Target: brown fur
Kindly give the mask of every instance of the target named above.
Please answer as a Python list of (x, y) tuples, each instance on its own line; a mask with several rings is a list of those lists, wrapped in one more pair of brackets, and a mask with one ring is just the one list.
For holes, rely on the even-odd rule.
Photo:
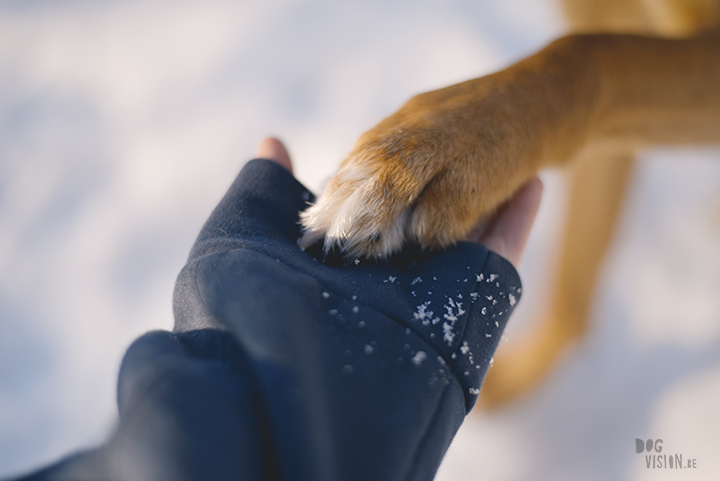
[[(559, 273), (550, 307), (537, 324), (520, 339), (506, 345), (498, 351), (495, 363), (484, 384), (479, 405), (489, 408), (496, 408), (528, 393), (545, 378), (562, 353), (585, 334), (597, 276), (615, 227), (633, 165), (633, 158), (638, 148), (649, 143), (666, 143), (660, 138), (623, 138), (622, 134), (603, 141), (588, 143), (574, 159), (566, 224)], [(571, 28), (576, 31), (628, 32), (663, 35), (669, 37), (682, 35), (691, 36), (694, 31), (717, 25), (720, 17), (720, 4), (717, 0), (636, 2), (623, 1), (563, 0)], [(708, 120), (699, 117), (701, 125), (697, 132), (704, 132), (693, 139), (692, 122), (678, 121), (678, 135), (688, 135), (684, 139), (673, 136), (666, 139), (668, 143), (717, 142), (720, 126), (712, 120), (717, 108), (717, 95), (710, 80), (701, 77), (694, 86), (684, 87), (692, 96), (708, 98)], [(667, 69), (683, 73), (681, 59), (672, 62)], [(664, 85), (649, 85), (659, 91)], [(691, 71), (685, 73), (691, 81)], [(647, 12), (654, 7), (655, 13)]]
[[(488, 215), (542, 168), (574, 163), (576, 174), (571, 193), (571, 208), (557, 295), (550, 314), (536, 334), (499, 357), (482, 391), (485, 405), (500, 405), (532, 388), (546, 373), (562, 350), (586, 331), (586, 318), (598, 267), (610, 240), (634, 154), (641, 146), (720, 142), (720, 30), (699, 31), (718, 24), (719, 3), (705, 0), (563, 0), (574, 32), (579, 32), (560, 39), (536, 54), (500, 72), (414, 97), (398, 111), (364, 134), (316, 204), (304, 214), (305, 246), (325, 237), (326, 248), (340, 247), (353, 256), (383, 256), (396, 252), (409, 240), (430, 247), (447, 246), (465, 237), (481, 217)], [(633, 33), (660, 34), (665, 36), (638, 36)]]

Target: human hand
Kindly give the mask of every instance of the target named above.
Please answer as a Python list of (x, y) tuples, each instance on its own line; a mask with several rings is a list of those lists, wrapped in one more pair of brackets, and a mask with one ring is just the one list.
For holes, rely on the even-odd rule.
[[(472, 408), (507, 320), (520, 297), (520, 280), (510, 262), (476, 242), (461, 242), (446, 251), (425, 251), (412, 247), (388, 259), (347, 261), (342, 255), (324, 254), (320, 244), (301, 251), (297, 242), (301, 235), (298, 215), (314, 198), (291, 174), (290, 156), (277, 140), (267, 139), (260, 143), (259, 158), (247, 164), (204, 226), (177, 281), (175, 293), (175, 331), (180, 339), (222, 330), (236, 340), (255, 381), (261, 409), (286, 477), (301, 479), (411, 479), (435, 471), (466, 413)], [(487, 223), (478, 237), (517, 263), (539, 198), (539, 186), (529, 186)]]
[[(249, 162), (205, 224), (177, 281), (174, 295), (175, 331), (152, 331), (135, 341), (125, 355), (118, 379), (119, 424), (110, 439), (99, 448), (78, 453), (40, 471), (33, 479), (195, 479), (372, 480), (427, 479), (434, 474), (465, 414), (473, 406), (503, 329), (520, 295), (519, 278), (509, 262), (476, 243), (464, 242), (442, 253), (411, 250), (386, 261), (347, 262), (340, 256), (321, 258), (322, 249), (303, 253), (296, 244), (301, 234), (297, 216), (313, 196), (292, 177), (289, 155), (277, 140), (263, 140), (258, 155), (272, 159)], [(534, 187), (529, 187), (487, 224), (479, 238), (517, 261), (529, 226)]]

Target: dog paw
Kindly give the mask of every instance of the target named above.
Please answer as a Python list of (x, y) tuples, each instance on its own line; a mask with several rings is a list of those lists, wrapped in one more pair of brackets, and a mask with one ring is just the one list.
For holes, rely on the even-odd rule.
[[(415, 243), (425, 248), (443, 248), (465, 238), (474, 228), (482, 217), (488, 215), (535, 173), (536, 168), (524, 158), (528, 149), (519, 149), (513, 129), (518, 123), (508, 127), (501, 115), (487, 116), (477, 114), (488, 109), (462, 101), (469, 94), (460, 85), (420, 95), (412, 99), (397, 112), (363, 135), (315, 204), (300, 215), (305, 232), (300, 242), (301, 247), (307, 247), (323, 239), (325, 250), (339, 249), (348, 257), (384, 257), (400, 250), (406, 243)], [(478, 94), (471, 93), (466, 101), (471, 102)]]

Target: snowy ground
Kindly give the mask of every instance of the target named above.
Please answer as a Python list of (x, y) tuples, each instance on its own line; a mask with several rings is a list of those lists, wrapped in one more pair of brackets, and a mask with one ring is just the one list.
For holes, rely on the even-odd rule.
[[(533, 51), (564, 31), (559, 9), (551, 2), (531, 0), (348, 2), (276, 0), (266, 2), (125, 0), (113, 2), (0, 0), (0, 476), (17, 473), (103, 439), (115, 420), (115, 377), (124, 348), (143, 331), (172, 327), (170, 302), (173, 282), (201, 225), (261, 136), (274, 133), (288, 142), (299, 179), (316, 191), (359, 135), (415, 93), (488, 73)], [(720, 479), (720, 242), (720, 150), (653, 151), (640, 166), (622, 227), (599, 294), (593, 331), (534, 397), (499, 414), (469, 417), (441, 468), (439, 480), (605, 480)], [(549, 173), (546, 201), (522, 270), (526, 292), (513, 332), (540, 306), (552, 268), (548, 260), (560, 220), (561, 178)], [(643, 456), (635, 453), (635, 438), (663, 438), (664, 453), (697, 459), (697, 470), (647, 470)]]

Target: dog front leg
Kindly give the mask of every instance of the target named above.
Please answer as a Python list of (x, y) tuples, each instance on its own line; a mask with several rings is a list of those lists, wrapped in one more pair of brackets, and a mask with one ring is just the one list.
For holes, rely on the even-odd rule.
[(315, 205), (306, 211), (302, 218), (306, 231), (301, 245), (307, 246), (325, 237), (325, 248), (339, 247), (350, 256), (384, 256), (399, 250), (407, 242), (415, 242), (425, 247), (444, 247), (464, 238), (481, 217), (492, 212), (545, 165), (561, 163), (581, 145), (593, 129), (602, 97), (601, 78), (593, 59), (581, 49), (585, 44), (568, 37), (555, 42), (537, 54), (498, 73), (413, 97), (397, 112), (363, 135)]

